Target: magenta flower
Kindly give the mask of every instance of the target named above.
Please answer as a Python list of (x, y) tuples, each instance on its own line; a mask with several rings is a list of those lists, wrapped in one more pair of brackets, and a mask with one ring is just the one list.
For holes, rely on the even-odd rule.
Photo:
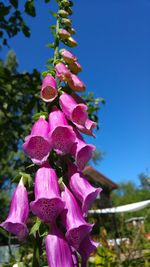
[(63, 212), (62, 213), (62, 220), (67, 230), (66, 234), (66, 238), (70, 244), (72, 246), (76, 249), (78, 249), (80, 245), (80, 244), (85, 237), (92, 229), (92, 225), (87, 223), (84, 219), (82, 215), (82, 213), (72, 193), (68, 190), (66, 186), (64, 186), (64, 190), (61, 195), (62, 195), (62, 199), (65, 203), (65, 208)]
[(81, 92), (85, 91), (85, 86), (83, 82), (74, 74), (71, 74), (69, 80), (68, 79), (68, 84), (71, 89), (75, 91)]
[(40, 94), (43, 101), (47, 102), (51, 102), (58, 96), (58, 92), (56, 86), (57, 88), (56, 81), (49, 73), (44, 79), (42, 83), (41, 92)]
[(28, 218), (29, 213), (28, 196), (27, 191), (23, 183), (23, 180), (22, 177), (13, 195), (10, 207), (9, 213), (7, 218), (4, 222), (0, 224), (0, 226), (9, 232), (18, 236), (19, 239), (23, 239), (27, 236), (28, 232), (27, 225), (26, 227), (26, 222)]
[(86, 215), (88, 210), (90, 207), (92, 203), (96, 198), (102, 190), (101, 188), (97, 188), (93, 187), (81, 173), (77, 172), (76, 173), (69, 177), (69, 184), (71, 189), (73, 193), (80, 202), (81, 202), (82, 206), (82, 211), (84, 215)]
[(89, 160), (91, 159), (93, 151), (95, 150), (95, 146), (90, 144), (86, 144), (83, 139), (81, 135), (74, 129), (74, 130), (76, 133), (76, 138), (75, 142), (77, 142), (72, 146), (71, 153), (72, 155), (75, 159), (75, 161), (79, 171), (82, 171), (86, 165)]
[(65, 49), (61, 49), (63, 50), (60, 50), (60, 52), (62, 56), (65, 61), (65, 62), (69, 64), (69, 63), (73, 63), (73, 62), (77, 61), (77, 58), (69, 51)]
[(77, 74), (82, 71), (82, 68), (80, 64), (76, 61), (74, 62), (68, 63), (69, 65), (69, 67), (72, 73)]
[(32, 212), (42, 220), (47, 223), (53, 223), (59, 214), (60, 214), (64, 207), (64, 203), (60, 197), (60, 193), (58, 183), (58, 179), (55, 172), (53, 168), (47, 167), (41, 167), (37, 172), (35, 178), (35, 184), (34, 189), (35, 197), (35, 201), (32, 201), (30, 204)]
[(96, 249), (98, 247), (99, 243), (94, 241), (90, 239), (89, 235), (85, 237), (85, 240), (84, 238), (80, 245), (78, 251), (80, 254), (82, 259), (81, 266), (82, 267), (87, 267), (87, 261), (91, 253), (93, 253)]
[(70, 95), (66, 93), (63, 93), (60, 97), (59, 99), (60, 105), (62, 109), (63, 112), (67, 118), (68, 119), (71, 121), (80, 129), (80, 125), (82, 129), (82, 127), (85, 127), (86, 123), (89, 119), (88, 120), (87, 106), (85, 104), (81, 103), (77, 103), (75, 98), (74, 95)]
[(47, 258), (48, 264), (51, 267), (74, 267), (71, 251), (71, 249), (68, 244), (64, 236), (60, 231), (56, 225), (52, 225), (52, 230), (45, 239), (46, 251)]
[(49, 115), (49, 123), (50, 131), (49, 135), (50, 141), (53, 145), (53, 147), (58, 153), (63, 154), (69, 153), (72, 147), (75, 142), (76, 136), (74, 132), (72, 127), (70, 126), (69, 125), (62, 111), (61, 111), (56, 107), (54, 107), (52, 111)]
[(42, 163), (46, 161), (49, 155), (51, 149), (51, 145), (48, 137), (49, 129), (49, 125), (45, 118), (41, 117), (35, 122), (35, 123), (32, 128), (31, 132), (32, 133), (25, 138), (25, 142), (23, 145), (23, 149), (26, 154), (32, 159), (33, 163), (41, 165)]
[(76, 94), (68, 95), (67, 93), (63, 93), (60, 97), (59, 99), (60, 105), (62, 109), (63, 112), (67, 118), (68, 119), (75, 124), (78, 129), (85, 134), (94, 136), (92, 132), (93, 128), (96, 127), (96, 123), (88, 118), (87, 107), (83, 101), (81, 103), (81, 98)]
[(61, 63), (56, 64), (55, 68), (56, 70), (56, 74), (58, 78), (62, 81), (68, 81), (69, 78), (70, 80), (70, 75), (71, 75), (70, 71), (64, 64), (60, 62)]
[(64, 40), (70, 37), (70, 33), (66, 30), (64, 29), (60, 29), (58, 35), (59, 33), (59, 37), (63, 40)]

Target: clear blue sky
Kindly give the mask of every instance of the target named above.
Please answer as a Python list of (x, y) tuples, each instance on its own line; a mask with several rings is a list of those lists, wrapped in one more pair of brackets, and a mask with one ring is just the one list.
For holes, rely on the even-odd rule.
[[(116, 182), (131, 180), (138, 184), (137, 175), (148, 168), (150, 173), (150, 0), (95, 0), (91, 1), (83, 0), (81, 1), (75, 1), (73, 20), (73, 26), (77, 30), (76, 39), (79, 44), (74, 51), (83, 67), (83, 71), (80, 76), (85, 83), (88, 91), (93, 91), (96, 97), (102, 96), (106, 101), (106, 104), (99, 113), (100, 125), (100, 129), (95, 140), (88, 138), (88, 142), (94, 143), (98, 148), (105, 152), (104, 160), (95, 167), (111, 179)], [(50, 9), (54, 9), (54, 0), (49, 4), (43, 4), (44, 1), (36, 0), (37, 10), (37, 18), (32, 18), (26, 17), (28, 24), (31, 28), (32, 36), (28, 39), (24, 38), (21, 33), (10, 42), (11, 48), (15, 49), (19, 63), (19, 69), (22, 71), (31, 71), (34, 67), (41, 71), (45, 70), (45, 63), (48, 58), (52, 56), (52, 52), (45, 45), (50, 41), (52, 41), (52, 37), (48, 28), (53, 22), (49, 12)], [(6, 48), (0, 52), (0, 56), (4, 58), (7, 52)]]

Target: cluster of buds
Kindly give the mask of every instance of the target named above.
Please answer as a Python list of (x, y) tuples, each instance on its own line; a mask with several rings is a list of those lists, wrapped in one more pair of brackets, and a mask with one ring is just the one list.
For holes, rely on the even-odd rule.
[[(66, 49), (59, 50), (59, 62), (54, 63), (54, 74), (48, 73), (43, 80), (40, 93), (41, 99), (50, 105), (50, 110), (47, 121), (46, 116), (40, 116), (33, 126), (30, 134), (26, 137), (23, 145), (23, 149), (25, 153), (32, 161), (36, 165), (38, 169), (35, 175), (34, 184), (34, 193), (35, 199), (29, 203), (27, 191), (22, 178), (21, 179), (14, 193), (11, 203), (9, 214), (7, 218), (1, 225), (6, 230), (18, 236), (19, 239), (25, 239), (29, 233), (26, 224), (29, 214), (29, 210), (42, 221), (50, 227), (49, 233), (45, 238), (46, 253), (49, 266), (54, 267), (71, 267), (78, 266), (78, 260), (77, 253), (81, 254), (82, 263), (82, 267), (86, 266), (89, 255), (96, 249), (97, 244), (89, 238), (93, 225), (89, 224), (86, 220), (88, 210), (92, 203), (101, 192), (101, 188), (94, 188), (88, 181), (82, 172), (87, 163), (91, 158), (95, 147), (85, 142), (81, 133), (93, 136), (93, 130), (96, 126), (95, 122), (89, 119), (86, 103), (83, 100), (76, 92), (82, 92), (86, 89), (84, 83), (79, 79), (77, 75), (81, 70), (81, 65), (79, 64), (76, 56)], [(70, 41), (75, 44), (77, 42), (71, 36), (71, 21), (67, 18), (71, 13), (72, 2), (67, 0), (62, 0), (58, 14), (61, 19), (61, 25), (65, 26), (58, 31), (59, 40), (68, 45)], [(54, 152), (57, 158), (52, 163), (51, 156)], [(60, 176), (58, 172), (58, 167), (63, 174), (60, 181)], [(65, 168), (61, 164), (65, 160)]]

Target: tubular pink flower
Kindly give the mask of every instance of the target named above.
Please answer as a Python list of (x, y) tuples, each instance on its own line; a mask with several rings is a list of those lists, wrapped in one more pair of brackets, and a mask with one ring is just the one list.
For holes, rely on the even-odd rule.
[(87, 223), (84, 219), (82, 215), (82, 213), (74, 197), (70, 191), (68, 190), (66, 186), (64, 186), (64, 190), (61, 195), (62, 195), (62, 199), (65, 203), (65, 208), (63, 212), (62, 213), (62, 220), (67, 230), (66, 234), (66, 238), (71, 246), (72, 246), (76, 249), (78, 249), (80, 245), (80, 244), (85, 237), (92, 229), (92, 225)]
[(60, 214), (64, 207), (64, 203), (60, 197), (60, 193), (58, 183), (58, 179), (55, 172), (53, 168), (47, 167), (41, 167), (37, 172), (35, 178), (35, 184), (34, 189), (35, 197), (35, 201), (32, 201), (30, 204), (32, 212), (42, 220), (47, 223), (53, 223), (58, 215)]
[(69, 78), (70, 80), (70, 75), (71, 75), (70, 71), (64, 64), (60, 62), (61, 63), (56, 64), (55, 68), (56, 70), (56, 74), (58, 78), (62, 81), (68, 81)]
[(49, 73), (44, 79), (42, 85), (40, 95), (43, 101), (47, 102), (51, 102), (58, 96), (58, 92), (56, 86), (57, 88), (56, 81)]
[(23, 180), (22, 177), (13, 195), (10, 207), (9, 213), (7, 218), (4, 222), (0, 224), (0, 226), (9, 232), (18, 236), (19, 239), (24, 239), (28, 234), (28, 230), (26, 224), (26, 222), (28, 218), (29, 213), (28, 196), (27, 191), (23, 183)]
[(58, 35), (59, 33), (59, 37), (64, 40), (65, 39), (69, 38), (70, 37), (70, 33), (66, 30), (64, 29), (60, 29)]
[(79, 171), (82, 171), (86, 165), (89, 160), (91, 159), (93, 151), (95, 150), (95, 146), (90, 144), (86, 144), (83, 139), (81, 135), (76, 131), (75, 130), (76, 134), (76, 143), (72, 146), (71, 153), (74, 158)]
[(80, 131), (88, 135), (94, 136), (92, 132), (93, 128), (97, 127), (96, 126), (96, 123), (88, 118), (87, 107), (80, 97), (76, 94), (68, 95), (67, 93), (63, 93), (60, 97), (59, 101), (63, 112), (67, 118), (68, 119), (73, 122)]
[(48, 264), (51, 267), (74, 267), (74, 266), (71, 253), (71, 249), (68, 244), (64, 236), (60, 231), (56, 225), (52, 225), (52, 230), (45, 239), (46, 251), (47, 258)]
[(77, 74), (82, 71), (82, 68), (80, 64), (76, 61), (76, 62), (67, 63), (69, 64), (69, 67), (72, 73)]
[(69, 183), (71, 189), (73, 193), (80, 202), (81, 202), (82, 206), (82, 211), (84, 216), (86, 215), (88, 210), (93, 202), (102, 190), (101, 188), (97, 188), (93, 187), (81, 173), (77, 172), (70, 176)]
[(82, 241), (78, 250), (78, 251), (80, 254), (82, 259), (81, 266), (82, 267), (86, 267), (87, 265), (87, 261), (91, 253), (95, 251), (99, 244), (99, 243), (94, 241), (90, 239), (89, 234), (88, 237), (87, 235), (83, 241)]
[(49, 122), (50, 130), (49, 137), (54, 149), (57, 150), (58, 153), (63, 154), (69, 153), (72, 147), (75, 142), (76, 136), (74, 132), (72, 127), (70, 126), (69, 125), (62, 111), (61, 111), (56, 107), (54, 107), (52, 111), (49, 115)]
[(75, 91), (82, 92), (86, 91), (85, 90), (85, 86), (83, 82), (74, 74), (71, 74), (69, 79), (68, 80), (68, 84), (71, 89)]
[(60, 52), (62, 56), (65, 61), (65, 62), (69, 64), (69, 63), (73, 63), (73, 62), (77, 61), (77, 58), (69, 51), (65, 49), (61, 49), (63, 50), (60, 50)]
[(76, 126), (80, 128), (80, 126), (85, 127), (86, 122), (88, 119), (87, 106), (85, 104), (81, 103), (79, 104), (77, 103), (75, 98), (74, 95), (70, 95), (66, 93), (63, 93), (60, 97), (59, 99), (60, 105), (62, 109), (63, 112), (67, 118), (68, 119), (73, 122)]
[(35, 123), (32, 128), (31, 132), (32, 133), (25, 138), (25, 142), (23, 145), (23, 149), (26, 154), (32, 159), (33, 163), (40, 165), (47, 160), (48, 157), (51, 149), (51, 145), (48, 137), (49, 129), (49, 125), (45, 118), (41, 117), (35, 122)]

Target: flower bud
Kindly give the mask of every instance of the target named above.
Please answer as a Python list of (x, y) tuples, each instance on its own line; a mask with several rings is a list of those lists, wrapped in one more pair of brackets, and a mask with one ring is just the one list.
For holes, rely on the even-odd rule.
[(62, 0), (61, 3), (63, 6), (68, 7), (69, 6), (73, 6), (73, 2), (71, 1), (66, 0)]
[(67, 18), (62, 18), (62, 21), (61, 19), (62, 24), (66, 25), (64, 26), (70, 27), (71, 25), (71, 20)]
[(69, 63), (69, 67), (72, 73), (77, 74), (82, 71), (82, 68), (80, 64), (76, 61), (77, 62), (73, 62)]
[(71, 89), (75, 91), (82, 92), (86, 91), (85, 90), (85, 86), (83, 82), (74, 74), (71, 74), (69, 80), (68, 79), (68, 84)]
[(71, 47), (74, 47), (78, 45), (79, 44), (75, 41), (76, 40), (71, 37), (70, 36), (67, 40), (67, 45)]
[(61, 17), (65, 18), (70, 15), (69, 14), (67, 11), (66, 11), (62, 9), (61, 10), (60, 9), (58, 13)]
[(64, 40), (70, 37), (70, 33), (66, 30), (64, 29), (60, 29), (58, 33), (59, 37), (63, 40)]
[(67, 29), (70, 34), (75, 34), (76, 32), (74, 28), (69, 28)]
[(62, 56), (66, 63), (70, 64), (71, 63), (75, 62), (77, 59), (71, 52), (65, 49), (61, 49), (63, 50), (60, 50), (60, 52)]
[(70, 75), (71, 75), (70, 71), (64, 64), (60, 62), (61, 63), (56, 64), (55, 68), (56, 70), (56, 74), (58, 78), (62, 81), (68, 81), (70, 79)]
[(56, 86), (57, 88), (56, 81), (49, 73), (44, 79), (42, 83), (41, 93), (40, 94), (43, 101), (47, 102), (51, 102), (58, 96), (58, 92)]

